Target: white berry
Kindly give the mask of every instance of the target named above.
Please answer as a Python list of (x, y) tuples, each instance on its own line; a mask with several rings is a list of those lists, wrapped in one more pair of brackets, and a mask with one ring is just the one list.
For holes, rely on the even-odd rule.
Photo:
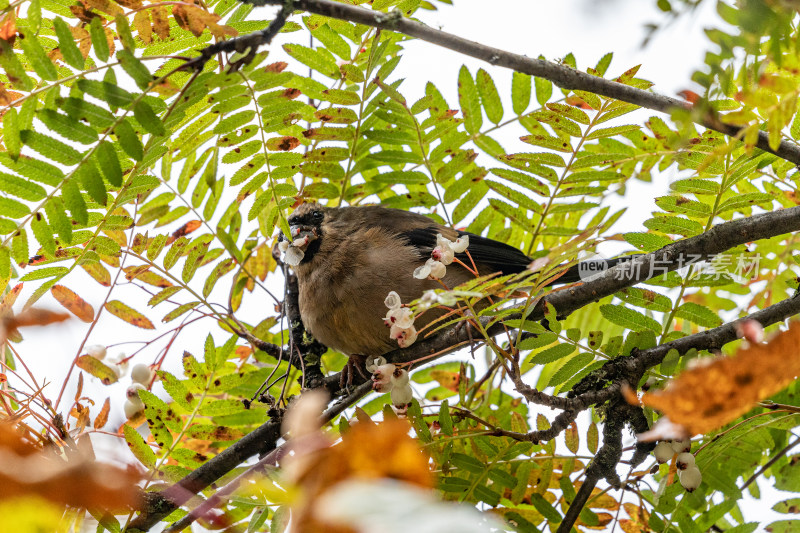
[(127, 419), (131, 419), (133, 418), (144, 410), (144, 405), (142, 401), (138, 398), (131, 398), (127, 399), (124, 405), (124, 411)]
[(153, 377), (153, 373), (149, 366), (145, 364), (139, 363), (133, 367), (131, 373), (131, 377), (132, 381), (137, 382), (144, 385), (149, 385)]
[(692, 492), (699, 487), (702, 481), (702, 475), (699, 469), (695, 466), (691, 466), (679, 472), (680, 483), (687, 491)]
[(97, 344), (95, 345), (91, 345), (86, 348), (87, 354), (99, 360), (101, 360), (105, 358), (107, 352), (106, 347), (102, 345)]
[(392, 388), (390, 395), (393, 405), (398, 406), (404, 406), (411, 402), (413, 395), (411, 388), (407, 383), (405, 386), (401, 386)]
[(138, 390), (146, 390), (146, 387), (140, 383), (134, 382), (127, 388), (126, 393), (126, 397), (129, 399), (134, 398), (139, 399)]
[(672, 447), (669, 442), (665, 441), (660, 441), (656, 446), (654, 450), (654, 454), (656, 459), (659, 463), (665, 463), (671, 460), (674, 454)]
[(675, 441), (671, 441), (671, 446), (675, 453), (679, 453), (686, 452), (690, 451), (691, 447), (691, 439), (685, 439), (683, 440)]
[(678, 469), (683, 470), (687, 468), (695, 466), (695, 459), (694, 455), (688, 452), (683, 452), (678, 455), (676, 464)]

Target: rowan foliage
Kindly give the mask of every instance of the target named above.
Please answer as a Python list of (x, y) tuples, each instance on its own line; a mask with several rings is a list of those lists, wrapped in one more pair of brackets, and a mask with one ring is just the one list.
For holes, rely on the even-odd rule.
[[(608, 54), (591, 66), (570, 54), (555, 63), (516, 58), (515, 69), (501, 68), (511, 56), (496, 50), (483, 68), (461, 67), (455, 80), (428, 82), (420, 95), (406, 90), (398, 73), (408, 41), (427, 38), (409, 20), (427, 21), (428, 11), (463, 9), (444, 0), (355, 0), (338, 6), (363, 9), (360, 19), (323, 1), (0, 0), (0, 103), (3, 107), (0, 170), (0, 457), (32, 457), (29, 471), (0, 465), (0, 517), (14, 516), (15, 531), (96, 527), (98, 531), (145, 530), (160, 522), (241, 531), (282, 531), (291, 514), (299, 531), (370, 531), (369, 515), (403, 524), (390, 510), (421, 506), (432, 523), (523, 531), (620, 528), (625, 531), (791, 531), (797, 521), (747, 522), (743, 513), (744, 494), (758, 498), (763, 487), (798, 493), (798, 424), (796, 325), (769, 343), (744, 348), (736, 358), (719, 360), (742, 348), (733, 321), (750, 314), (772, 335), (798, 312), (799, 210), (798, 13), (790, 4), (763, 0), (717, 1), (724, 29), (709, 29), (706, 61), (685, 101), (651, 99), (660, 89)], [(532, 257), (532, 271), (516, 276), (480, 278), (412, 307), (443, 305), (456, 310), (431, 330), (451, 333), (464, 320), (481, 348), (440, 361), (415, 357), (389, 359), (410, 368), (415, 400), (398, 416), (385, 395), (336, 385), (346, 357), (312, 341), (293, 314), (291, 275), (277, 253), (277, 239), (294, 207), (308, 200), (332, 206), (377, 204), (425, 213), (438, 222), (510, 244)], [(636, 281), (585, 280), (592, 294), (542, 289), (565, 268), (609, 241), (641, 254)], [(49, 304), (64, 306), (85, 340), (47, 356), (71, 362), (66, 378), (30, 371), (31, 338), (47, 335), (64, 316), (37, 310)], [(688, 437), (703, 481), (692, 493), (680, 486), (675, 459), (658, 466), (648, 443), (632, 439), (672, 413), (674, 426), (655, 436), (664, 439)], [(636, 231), (619, 225), (631, 183), (668, 180), (670, 189)], [(103, 431), (125, 447), (130, 468), (96, 465), (90, 438)], [(143, 339), (142, 347), (115, 361), (89, 345), (104, 328), (118, 328), (118, 342)], [(658, 0), (666, 19), (689, 15), (697, 2)], [(144, 364), (127, 396), (115, 393), (128, 365)], [(290, 403), (315, 388), (334, 394), (301, 410)], [(775, 512), (797, 514), (797, 494), (782, 495)], [(433, 336), (417, 341), (437, 352), (450, 350)], [(474, 56), (466, 44), (443, 37), (444, 45)], [(200, 330), (203, 349), (183, 347)], [(101, 473), (118, 481), (110, 490), (95, 479)], [(443, 84), (458, 90), (448, 102)], [(283, 10), (253, 9), (266, 2)], [(174, 496), (178, 509), (159, 499)]]

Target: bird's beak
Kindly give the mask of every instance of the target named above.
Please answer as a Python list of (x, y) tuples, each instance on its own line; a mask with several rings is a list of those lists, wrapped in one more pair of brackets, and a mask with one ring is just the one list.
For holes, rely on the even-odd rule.
[(291, 234), (288, 239), (291, 243), (292, 246), (305, 250), (308, 245), (319, 237), (318, 230), (316, 227), (307, 225), (296, 224), (294, 225), (290, 225), (290, 230)]

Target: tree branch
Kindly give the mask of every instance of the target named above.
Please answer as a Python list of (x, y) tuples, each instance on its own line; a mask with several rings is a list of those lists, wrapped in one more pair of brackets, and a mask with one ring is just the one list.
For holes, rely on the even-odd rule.
[[(504, 67), (548, 80), (563, 89), (585, 91), (630, 103), (642, 107), (668, 114), (676, 110), (693, 111), (692, 105), (681, 100), (643, 90), (576, 70), (564, 65), (513, 53), (478, 43), (449, 33), (434, 29), (413, 20), (403, 17), (398, 10), (388, 14), (330, 0), (295, 0), (294, 7), (308, 12), (400, 33), (485, 61), (493, 65)], [(800, 165), (800, 147), (783, 139), (775, 151), (770, 147), (767, 133), (759, 130), (756, 147), (796, 164)], [(705, 112), (703, 117), (693, 120), (704, 127), (735, 138), (741, 136), (745, 129), (722, 121), (710, 110)], [(246, 3), (258, 6), (283, 4), (285, 0), (242, 0)]]
[[(610, 269), (593, 280), (571, 288), (549, 293), (542, 298), (534, 310), (525, 317), (529, 320), (544, 319), (544, 301), (550, 302), (564, 316), (620, 289), (647, 279), (660, 269), (673, 270), (679, 268), (678, 259), (694, 253), (707, 258), (743, 243), (773, 237), (800, 229), (800, 206), (724, 223), (701, 235), (673, 243), (655, 252), (637, 256)], [(229, 447), (171, 487), (154, 497), (146, 510), (130, 524), (128, 530), (146, 531), (195, 494), (252, 456), (273, 450), (280, 436), (280, 420), (270, 420)], [(690, 348), (707, 349), (717, 347), (736, 339), (735, 322), (611, 361), (597, 372), (605, 372), (606, 383), (615, 376), (633, 376), (659, 363), (669, 350), (674, 348), (683, 353)], [(445, 355), (470, 340), (470, 333), (464, 328), (455, 327), (405, 348), (386, 353), (387, 361), (406, 363), (427, 357), (426, 363)], [(749, 316), (766, 326), (800, 312), (800, 297), (786, 300)], [(570, 392), (575, 395), (593, 392), (574, 401), (579, 405), (591, 400), (586, 406), (612, 398), (613, 394), (585, 386), (591, 381), (586, 378)], [(326, 415), (332, 418), (369, 392), (371, 383), (361, 383), (354, 392), (330, 408)], [(340, 394), (339, 373), (325, 378), (320, 384), (334, 395)], [(504, 331), (502, 323), (494, 323), (488, 330), (492, 336)], [(520, 319), (523, 314), (514, 314), (505, 319)], [(564, 412), (574, 410), (567, 407)]]

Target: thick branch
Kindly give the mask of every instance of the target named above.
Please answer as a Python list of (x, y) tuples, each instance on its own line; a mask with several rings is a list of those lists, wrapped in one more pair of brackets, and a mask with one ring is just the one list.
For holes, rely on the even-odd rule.
[[(541, 300), (552, 303), (562, 317), (600, 298), (653, 276), (649, 266), (656, 265), (670, 271), (679, 268), (678, 258), (692, 253), (707, 258), (743, 243), (775, 236), (800, 229), (800, 206), (724, 223), (701, 235), (671, 244), (656, 252), (635, 257), (630, 261), (613, 267), (596, 279), (568, 289), (549, 293)], [(271, 420), (247, 435), (194, 471), (176, 485), (162, 492), (142, 515), (132, 522), (129, 529), (147, 530), (196, 493), (208, 486), (220, 477), (254, 455), (271, 451), (280, 436), (280, 422)], [(720, 327), (640, 352), (636, 355), (610, 361), (605, 368), (609, 379), (621, 372), (628, 376), (657, 365), (672, 347), (682, 353), (690, 348), (707, 349), (718, 347), (736, 338), (734, 322)], [(422, 341), (408, 348), (396, 350), (385, 355), (388, 361), (403, 363), (427, 357), (426, 362), (436, 359), (470, 341), (470, 335), (466, 328), (452, 328), (434, 337)], [(766, 326), (800, 312), (800, 298), (792, 298), (749, 316)], [(370, 383), (363, 383), (352, 394), (332, 407), (330, 411), (339, 413), (369, 391)], [(610, 392), (596, 391), (575, 401), (582, 405), (607, 399)], [(338, 375), (326, 377), (321, 385), (336, 394), (341, 392)], [(541, 304), (526, 318), (539, 321), (544, 317)], [(499, 334), (504, 329), (498, 324), (489, 329), (490, 334)], [(630, 367), (616, 368), (616, 365), (635, 365)], [(587, 393), (592, 390), (588, 388), (580, 392)]]
[[(404, 17), (397, 10), (389, 14), (328, 0), (295, 0), (294, 7), (308, 12), (401, 33), (490, 63), (549, 80), (562, 89), (584, 91), (608, 97), (660, 112), (669, 113), (675, 110), (692, 110), (691, 104), (677, 99), (657, 94), (578, 71), (567, 66), (505, 51), (438, 30)], [(767, 132), (758, 131), (757, 147), (794, 163), (800, 165), (800, 146), (782, 140), (776, 150), (770, 149)], [(722, 122), (715, 115), (705, 114), (697, 123), (707, 128), (737, 138), (743, 134), (744, 128)], [(258, 6), (283, 4), (285, 0), (243, 0), (247, 3)]]

